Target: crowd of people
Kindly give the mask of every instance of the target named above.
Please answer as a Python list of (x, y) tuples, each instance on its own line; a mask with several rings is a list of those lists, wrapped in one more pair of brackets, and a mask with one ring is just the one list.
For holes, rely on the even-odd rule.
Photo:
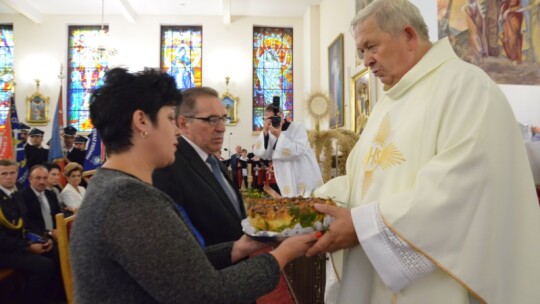
[(21, 274), (25, 281), (19, 293), (14, 294), (12, 300), (18, 303), (47, 303), (51, 301), (66, 301), (60, 274), (58, 250), (57, 246), (55, 215), (59, 213), (71, 214), (79, 208), (85, 193), (85, 188), (80, 186), (82, 170), (85, 155), (86, 137), (77, 134), (77, 129), (70, 125), (62, 129), (62, 140), (63, 160), (56, 162), (49, 161), (49, 150), (42, 145), (44, 132), (37, 128), (32, 128), (21, 122), (20, 145), (25, 153), (26, 165), (28, 172), (27, 178), (19, 177), (20, 166), (16, 161), (4, 159), (0, 160), (0, 268), (11, 268)]
[(220, 152), (217, 157), (229, 171), (233, 185), (240, 190), (249, 190), (249, 189), (263, 193), (266, 187), (268, 187), (278, 192), (279, 191), (273, 169), (272, 159), (263, 159), (251, 152), (249, 152), (239, 145), (235, 147), (235, 152), (227, 159), (223, 158)]
[[(270, 103), (265, 110), (263, 129), (249, 153), (239, 145), (228, 160), (220, 154), (229, 117), (214, 88), (194, 87), (180, 92), (172, 75), (150, 69), (133, 73), (121, 67), (107, 71), (103, 84), (91, 96), (90, 117), (105, 146), (107, 160), (85, 188), (81, 185), (81, 169), (73, 126), (64, 129), (65, 169), (43, 161), (43, 132), (34, 128), (28, 132), (28, 160), (32, 162), (27, 187), (19, 189), (16, 183), (18, 164), (10, 160), (0, 160), (0, 268), (14, 268), (26, 277), (24, 303), (35, 303), (62, 298), (54, 215), (60, 212), (77, 212), (70, 238), (71, 262), (76, 303), (251, 303), (277, 286), (284, 265), (299, 257), (333, 253), (326, 289), (326, 303), (533, 303), (539, 298), (540, 254), (540, 211), (520, 132), (504, 94), (482, 70), (457, 58), (447, 39), (430, 43), (427, 27), (418, 9), (407, 0), (376, 0), (358, 12), (351, 24), (356, 47), (367, 66), (384, 85), (384, 95), (378, 100), (358, 142), (347, 159), (346, 174), (324, 183), (304, 126), (285, 119), (280, 104)], [(247, 189), (250, 174), (253, 188), (280, 196), (330, 197), (343, 204), (338, 207), (315, 204), (317, 210), (334, 218), (328, 230), (289, 237), (278, 243), (265, 243), (244, 234), (241, 223), (246, 213), (241, 189)], [(59, 178), (62, 171), (68, 183), (63, 188)]]

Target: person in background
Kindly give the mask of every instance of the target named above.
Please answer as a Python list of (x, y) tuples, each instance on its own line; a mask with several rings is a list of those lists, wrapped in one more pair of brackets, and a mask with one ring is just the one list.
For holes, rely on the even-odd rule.
[(20, 130), (20, 134), (21, 142), (23, 145), (27, 145), (28, 135), (31, 128), (27, 125), (21, 122), (19, 124)]
[(239, 262), (265, 245), (245, 236), (236, 241), (203, 248), (189, 221), (180, 208), (169, 196), (152, 186), (152, 175), (154, 170), (174, 163), (176, 146), (187, 143), (178, 140), (180, 131), (176, 124), (176, 108), (183, 98), (173, 77), (163, 72), (148, 70), (132, 74), (121, 68), (115, 68), (106, 73), (103, 85), (93, 92), (90, 105), (90, 117), (105, 146), (107, 160), (94, 176), (72, 229), (70, 240), (71, 259), (75, 292), (75, 302), (80, 304), (105, 302), (122, 303), (247, 303), (272, 290), (278, 283), (280, 271), (287, 262), (303, 254), (316, 238), (316, 233), (290, 237), (270, 252)]
[(62, 202), (60, 198), (60, 194), (62, 190), (62, 187), (60, 183), (60, 167), (59, 165), (55, 163), (50, 162), (45, 164), (45, 167), (48, 169), (49, 173), (47, 180), (47, 189), (53, 191), (56, 195), (60, 204), (62, 206)]
[(248, 164), (249, 160), (247, 156), (247, 151), (246, 149), (242, 149), (240, 158), (238, 158), (238, 167), (237, 171), (239, 182), (240, 188), (243, 182), (246, 191), (247, 189), (248, 191)]
[(70, 162), (64, 169), (64, 174), (66, 178), (67, 183), (62, 191), (60, 195), (60, 200), (66, 208), (68, 210), (73, 212), (80, 208), (81, 204), (87, 190), (84, 187), (80, 186), (82, 177), (82, 166), (75, 162)]
[[(276, 108), (272, 103), (265, 108), (265, 116), (263, 130), (260, 134), (255, 145), (254, 154), (263, 159), (272, 160), (274, 173), (279, 189), (279, 194), (284, 197), (291, 197), (300, 196), (309, 197), (313, 191), (323, 183), (321, 172), (308, 139), (307, 131), (301, 124), (287, 121), (284, 117), (281, 107)], [(272, 126), (272, 118), (276, 116), (280, 118), (279, 125)]]
[(255, 189), (260, 192), (263, 192), (265, 177), (266, 174), (263, 163), (258, 156), (254, 156), (251, 160), (252, 168), (251, 172), (252, 178), (252, 188)]
[(530, 126), (530, 139), (534, 141), (539, 140), (540, 140), (538, 137), (540, 134), (540, 127), (536, 126)]
[(76, 137), (77, 129), (72, 126), (68, 126), (64, 128), (63, 141), (64, 144), (62, 148), (63, 153), (67, 163), (76, 162), (82, 166), (84, 165), (85, 151), (75, 147), (74, 142)]
[(238, 160), (241, 156), (242, 147), (238, 144), (235, 148), (235, 152), (230, 158), (228, 161), (229, 166), (230, 164), (231, 172), (232, 182), (235, 187), (240, 190), (241, 188), (241, 183), (239, 182), (238, 167)]
[(54, 299), (53, 289), (55, 284), (59, 286), (58, 257), (54, 249), (53, 240), (45, 238), (42, 242), (31, 241), (25, 238), (26, 220), (26, 209), (23, 202), (18, 194), (15, 186), (18, 169), (18, 165), (15, 161), (3, 159), (0, 163), (0, 268), (8, 268), (15, 269), (24, 279), (24, 286), (20, 296), (21, 302), (25, 304), (46, 303)]
[(183, 92), (183, 101), (180, 107), (176, 121), (181, 131), (182, 136), (178, 138), (179, 146), (176, 152), (174, 163), (161, 169), (156, 170), (153, 176), (155, 186), (170, 196), (176, 204), (181, 205), (191, 220), (195, 228), (199, 231), (207, 245), (211, 245), (236, 240), (243, 235), (241, 220), (246, 217), (244, 206), (241, 195), (228, 176), (225, 167), (218, 162), (215, 171), (211, 164), (215, 157), (209, 157), (222, 148), (227, 118), (224, 106), (220, 103), (219, 95), (214, 89), (207, 87), (189, 88)]
[(55, 193), (52, 191), (47, 189), (47, 183), (49, 171), (44, 165), (36, 165), (29, 170), (29, 186), (21, 190), (19, 194), (24, 202), (27, 210), (27, 218), (26, 229), (41, 235), (44, 235), (55, 238), (56, 228), (55, 215), (61, 212), (61, 208)]
[(32, 128), (28, 134), (29, 136), (29, 142), (24, 147), (27, 164), (27, 168), (31, 168), (36, 165), (42, 165), (48, 161), (48, 156), (49, 150), (42, 147), (44, 131), (36, 128)]
[(225, 161), (226, 160), (222, 157), (222, 153), (220, 149), (219, 152), (218, 150), (215, 154), (214, 152), (214, 155), (218, 161), (219, 160), (221, 162)]
[(348, 157), (345, 175), (331, 180), (315, 192), (316, 196), (331, 197), (344, 203), (349, 208), (315, 205), (316, 209), (335, 218), (328, 230), (309, 251), (308, 255), (345, 249), (339, 294), (338, 303), (488, 303), (492, 304), (521, 303), (536, 303), (540, 297), (540, 263), (537, 256), (540, 251), (540, 211), (530, 168), (516, 120), (504, 94), (483, 70), (458, 58), (446, 37), (434, 43), (430, 42), (427, 27), (417, 7), (405, 0), (376, 0), (358, 12), (351, 24), (357, 50), (363, 57), (364, 63), (384, 85), (384, 94), (377, 102), (362, 135)]
[(83, 152), (86, 151), (86, 145), (88, 141), (88, 138), (85, 137), (80, 135), (77, 135), (75, 138), (74, 143), (74, 147), (83, 151)]
[(273, 163), (272, 161), (266, 161), (267, 165), (266, 168), (265, 187), (267, 187), (271, 189), (279, 196), (279, 188), (277, 184), (274, 172)]

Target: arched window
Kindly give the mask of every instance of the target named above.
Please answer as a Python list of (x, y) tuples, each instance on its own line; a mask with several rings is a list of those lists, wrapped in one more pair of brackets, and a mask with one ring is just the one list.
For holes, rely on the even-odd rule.
[(285, 118), (290, 121), (293, 119), (293, 28), (258, 27), (254, 27), (253, 32), (253, 117), (252, 131), (262, 131), (265, 107), (271, 104), (274, 96), (280, 96), (280, 105), (284, 112)]
[(100, 32), (101, 26), (69, 26), (68, 31), (68, 55), (67, 108), (67, 125), (73, 125), (80, 132), (90, 132), (93, 127), (89, 118), (89, 105), (92, 90), (103, 83), (102, 78), (108, 69), (109, 55), (107, 52), (99, 51), (100, 35), (107, 35), (108, 27), (104, 26), (104, 32)]
[(160, 65), (162, 71), (166, 72), (175, 78), (177, 83), (178, 88), (182, 90), (193, 87), (200, 87), (202, 84), (202, 26), (161, 26), (161, 42)]

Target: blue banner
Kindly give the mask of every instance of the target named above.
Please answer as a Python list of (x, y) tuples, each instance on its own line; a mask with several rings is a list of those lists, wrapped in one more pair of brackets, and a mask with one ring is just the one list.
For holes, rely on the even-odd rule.
[(93, 128), (91, 133), (89, 136), (89, 144), (86, 153), (83, 169), (84, 172), (91, 171), (101, 167), (102, 163), (102, 150), (101, 139), (95, 128)]
[[(52, 162), (56, 160), (62, 160), (63, 158), (62, 146), (60, 134), (59, 115), (61, 115), (58, 110), (59, 107), (57, 105), (54, 117), (52, 127), (52, 133), (51, 142), (49, 147), (48, 162)], [(59, 103), (61, 102), (62, 90), (61, 86), (60, 91)]]

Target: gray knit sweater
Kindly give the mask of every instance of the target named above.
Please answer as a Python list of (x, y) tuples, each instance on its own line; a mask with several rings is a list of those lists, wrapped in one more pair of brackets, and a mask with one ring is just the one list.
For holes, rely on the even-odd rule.
[(198, 303), (248, 303), (275, 288), (279, 280), (279, 266), (273, 256), (264, 254), (230, 266), (232, 243), (214, 245), (203, 250), (168, 196), (136, 178), (118, 171), (101, 168), (91, 181), (71, 233), (70, 250), (75, 289), (75, 302), (79, 304), (90, 303)]

